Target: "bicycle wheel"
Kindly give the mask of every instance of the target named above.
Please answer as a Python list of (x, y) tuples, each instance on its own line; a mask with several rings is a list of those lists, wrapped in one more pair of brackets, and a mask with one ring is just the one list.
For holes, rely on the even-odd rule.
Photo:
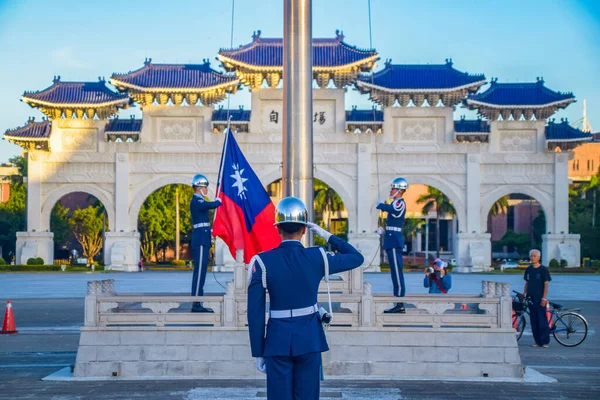
[(513, 316), (513, 326), (515, 326), (515, 328), (516, 338), (518, 342), (522, 336), (526, 326), (526, 321), (525, 314), (520, 314), (522, 315), (517, 315)]
[(583, 342), (587, 336), (588, 330), (588, 325), (586, 320), (579, 314), (572, 312), (567, 312), (557, 316), (553, 321), (553, 327), (551, 331), (557, 342), (562, 345), (568, 347), (573, 347), (577, 346)]

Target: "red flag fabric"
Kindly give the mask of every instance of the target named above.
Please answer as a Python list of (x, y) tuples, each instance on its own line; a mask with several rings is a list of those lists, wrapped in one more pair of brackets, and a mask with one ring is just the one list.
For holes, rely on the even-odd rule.
[(281, 239), (274, 225), (275, 208), (267, 192), (245, 158), (234, 137), (227, 128), (221, 162), (221, 166), (217, 186), (217, 197), (221, 199), (222, 205), (216, 209), (213, 227), (213, 235), (221, 238), (227, 245), (234, 259), (238, 249), (244, 249), (244, 262), (248, 263), (254, 255), (262, 251), (271, 250), (279, 245)]

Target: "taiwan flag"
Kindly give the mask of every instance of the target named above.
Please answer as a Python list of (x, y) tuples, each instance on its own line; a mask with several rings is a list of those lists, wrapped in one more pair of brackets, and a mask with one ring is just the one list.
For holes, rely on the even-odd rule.
[(238, 249), (244, 249), (244, 262), (249, 263), (252, 257), (262, 251), (270, 250), (280, 245), (281, 239), (274, 224), (275, 208), (262, 184), (248, 163), (231, 132), (227, 128), (217, 186), (217, 197), (221, 199), (222, 205), (216, 209), (213, 227), (213, 236), (218, 236), (225, 242), (234, 258)]

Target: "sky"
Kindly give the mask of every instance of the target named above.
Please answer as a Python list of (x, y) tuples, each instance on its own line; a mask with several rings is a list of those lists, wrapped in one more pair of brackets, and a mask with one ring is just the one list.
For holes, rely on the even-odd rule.
[[(0, 133), (25, 124), (30, 115), (40, 120), (43, 115), (19, 100), (25, 90), (41, 90), (52, 84), (53, 75), (60, 75), (63, 81), (90, 81), (140, 68), (147, 56), (155, 63), (201, 63), (206, 58), (211, 60), (213, 68), (221, 69), (215, 58), (219, 49), (250, 43), (253, 31), (261, 29), (263, 37), (283, 37), (283, 0), (235, 0), (232, 37), (232, 0), (101, 0), (0, 0)], [(578, 101), (553, 116), (576, 121), (582, 117), (583, 98), (587, 100), (588, 118), (596, 131), (600, 131), (600, 1), (588, 0), (421, 0), (371, 0), (372, 45), (382, 57), (376, 69), (381, 69), (386, 58), (395, 63), (443, 64), (446, 58), (453, 58), (454, 68), (471, 73), (484, 73), (488, 81), (497, 76), (500, 82), (533, 82), (539, 76), (543, 76), (548, 87), (554, 90), (573, 91)], [(313, 0), (313, 37), (334, 37), (336, 29), (343, 30), (346, 43), (362, 48), (370, 48), (368, 0)], [(371, 108), (368, 97), (349, 88), (345, 107)], [(21, 152), (21, 148), (2, 140), (0, 144), (0, 163)], [(250, 106), (249, 91), (245, 89), (230, 97), (230, 107)], [(464, 114), (469, 118), (475, 117), (475, 113), (459, 107), (455, 112), (455, 120)], [(132, 107), (120, 115), (141, 114), (139, 107)]]

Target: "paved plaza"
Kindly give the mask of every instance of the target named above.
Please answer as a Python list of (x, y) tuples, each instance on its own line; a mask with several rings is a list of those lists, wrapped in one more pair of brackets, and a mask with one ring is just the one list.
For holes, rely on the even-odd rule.
[[(77, 382), (69, 381), (41, 381), (47, 376), (74, 364), (83, 317), (85, 292), (88, 280), (114, 278), (118, 292), (144, 292), (149, 293), (186, 292), (191, 276), (189, 272), (146, 272), (135, 274), (126, 273), (68, 274), (0, 274), (0, 300), (12, 299), (19, 334), (0, 337), (0, 399), (50, 399), (54, 400), (89, 399), (209, 399), (255, 399), (266, 398), (264, 381), (246, 380), (125, 380)], [(444, 399), (519, 398), (538, 399), (561, 398), (596, 398), (600, 396), (600, 382), (597, 377), (600, 372), (600, 341), (595, 329), (600, 321), (600, 294), (595, 289), (600, 283), (600, 277), (585, 275), (554, 275), (549, 298), (562, 302), (569, 307), (580, 307), (590, 326), (589, 336), (581, 346), (574, 348), (562, 347), (552, 340), (550, 349), (531, 349), (532, 338), (528, 331), (518, 344), (523, 364), (542, 374), (538, 379), (546, 379), (549, 383), (529, 382), (438, 381), (407, 380), (381, 381), (354, 381), (326, 380), (322, 387), (322, 399)], [(518, 275), (455, 275), (454, 293), (479, 293), (482, 279), (510, 283), (512, 288), (522, 289), (522, 277)], [(384, 273), (365, 274), (365, 280), (372, 282), (374, 292), (383, 292), (391, 290), (388, 274)], [(408, 292), (423, 293), (421, 273), (407, 273)], [(216, 292), (222, 291), (212, 274), (207, 279), (207, 291)], [(221, 284), (231, 279), (232, 274), (216, 273), (216, 277)]]

